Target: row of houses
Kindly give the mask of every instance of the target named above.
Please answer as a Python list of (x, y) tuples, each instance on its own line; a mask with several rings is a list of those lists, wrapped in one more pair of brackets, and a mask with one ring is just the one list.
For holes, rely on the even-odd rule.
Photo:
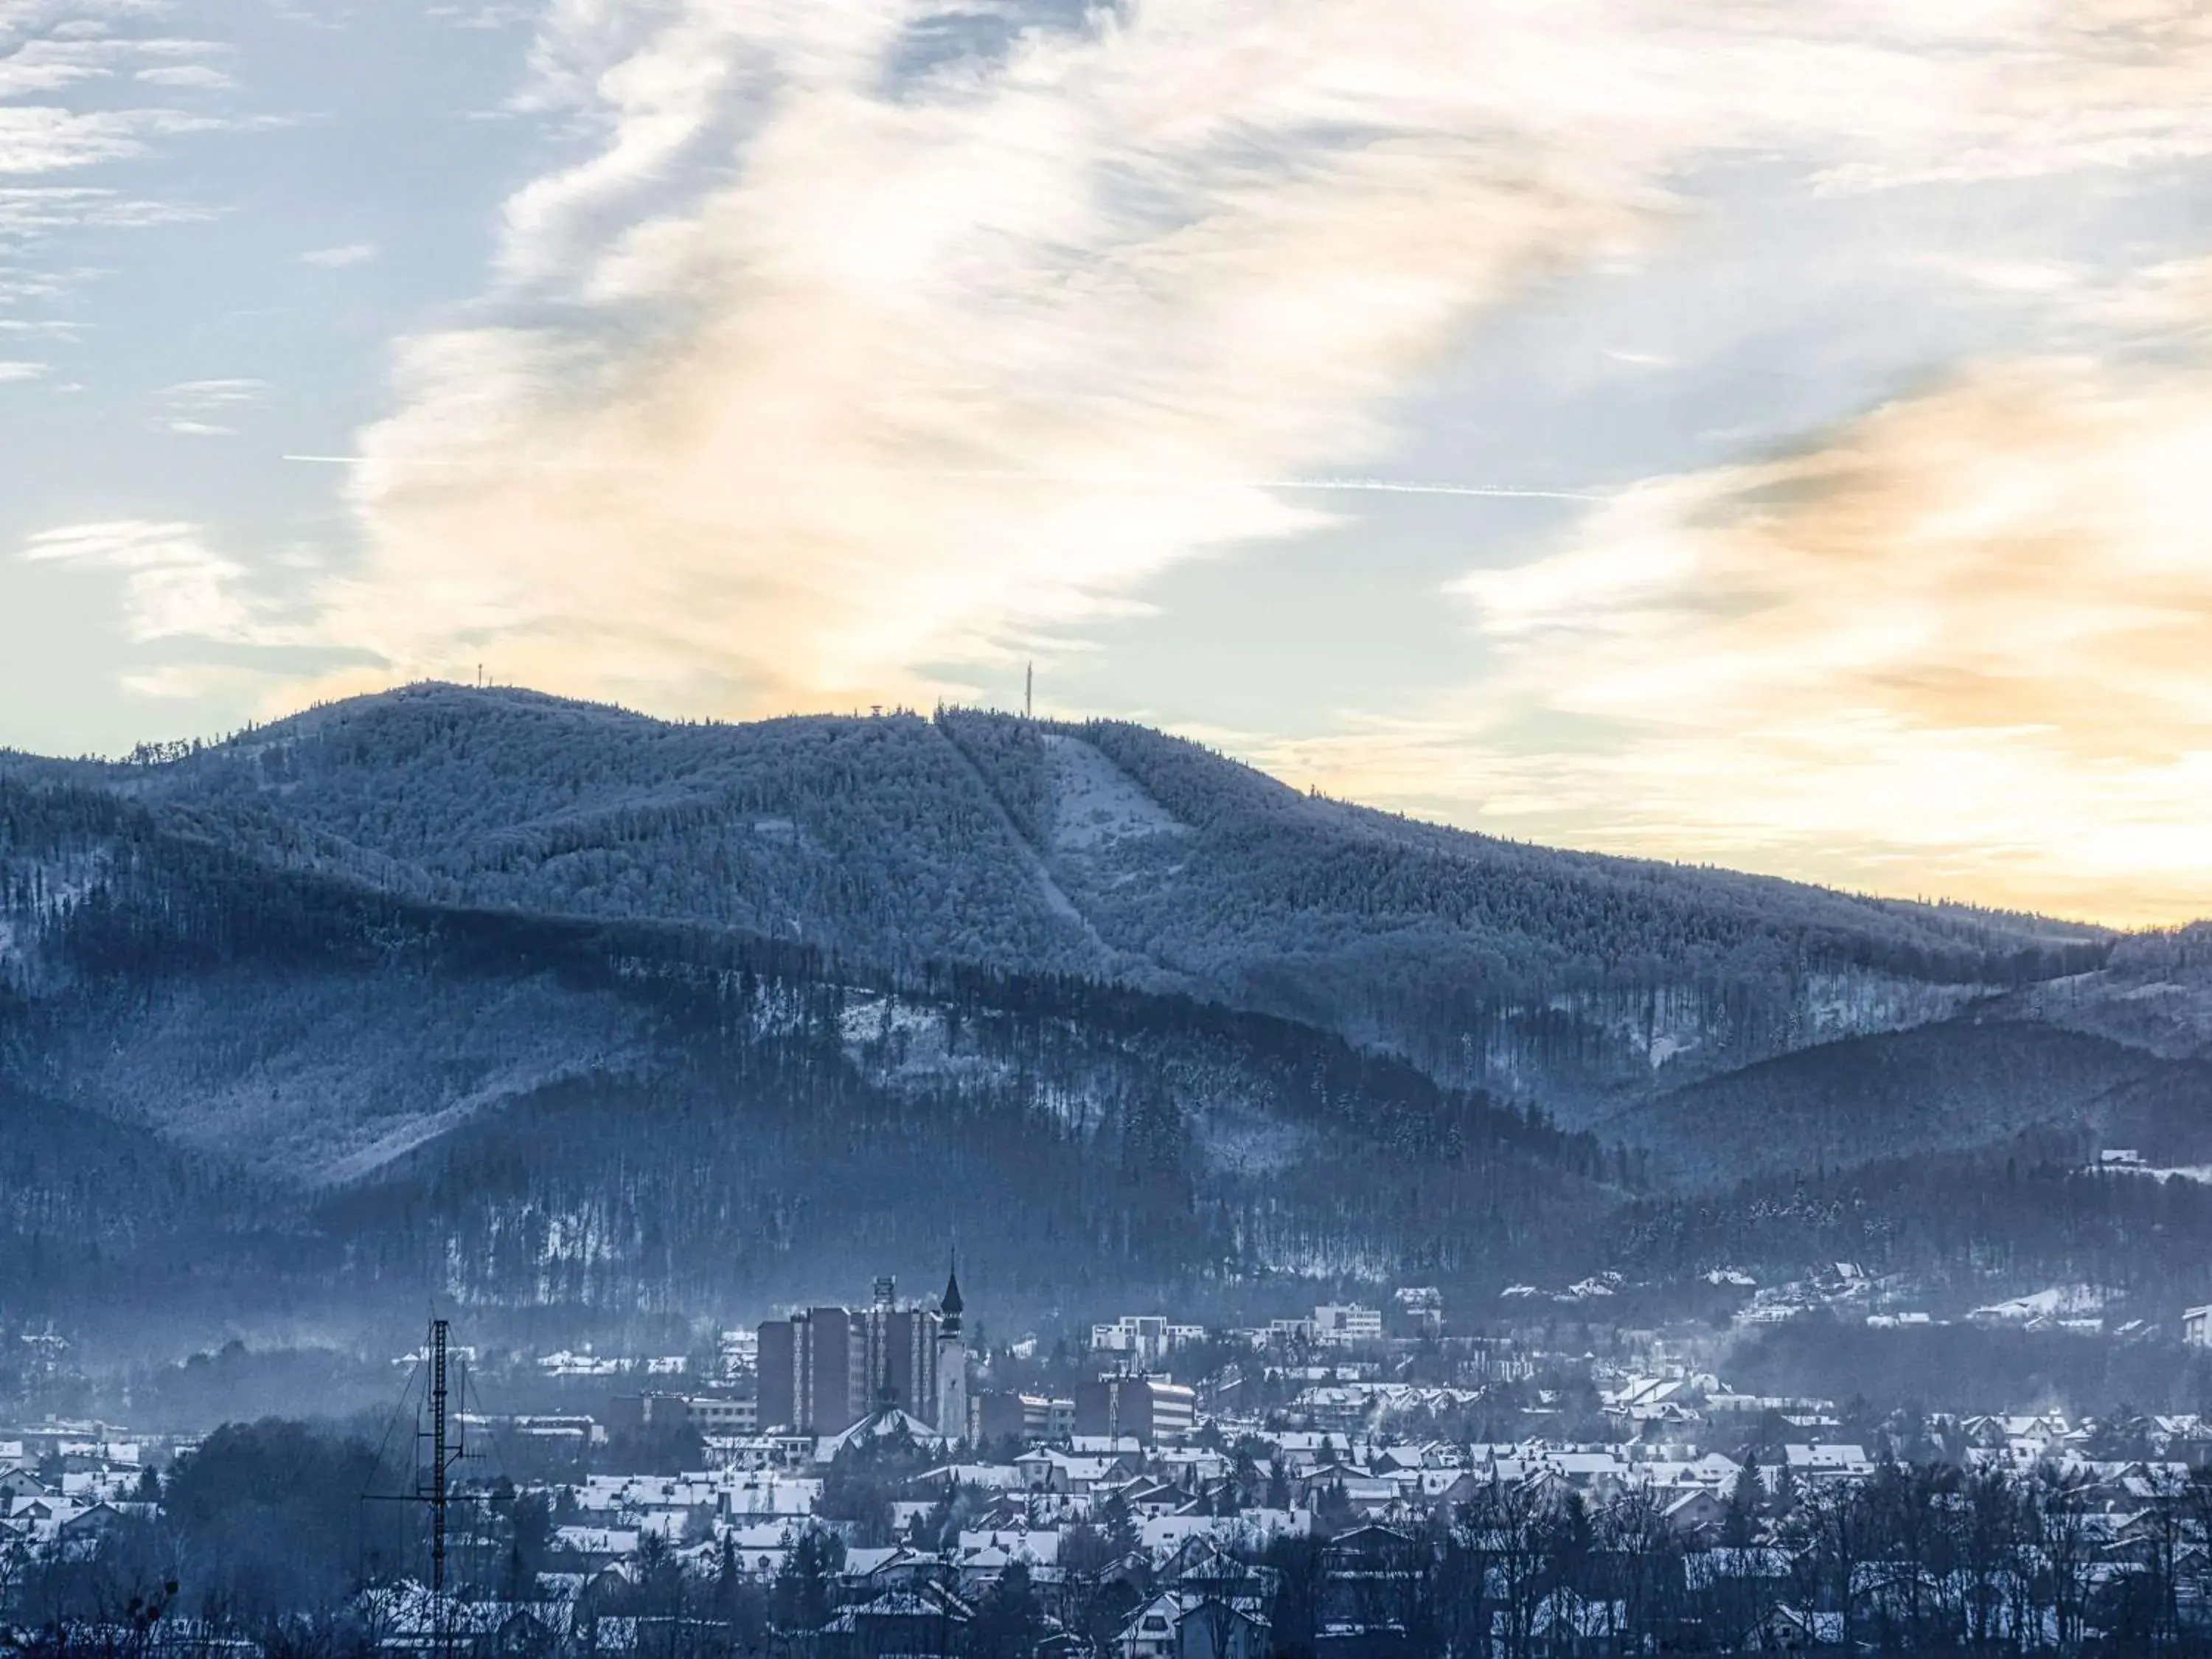
[(157, 1486), (149, 1483), (148, 1447), (99, 1423), (51, 1423), (11, 1432), (0, 1442), (0, 1555), (17, 1556), (25, 1551), (58, 1546), (87, 1552), (125, 1515), (149, 1511)]

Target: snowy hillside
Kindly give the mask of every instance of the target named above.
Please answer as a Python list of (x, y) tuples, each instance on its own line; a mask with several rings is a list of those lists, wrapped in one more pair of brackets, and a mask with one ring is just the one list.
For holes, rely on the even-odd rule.
[[(1346, 1261), (1462, 1278), (1550, 1256), (1609, 1200), (1598, 1147), (1310, 1028), (1201, 1002), (1081, 981), (961, 972), (856, 976), (810, 948), (720, 930), (539, 917), (403, 901), (324, 876), (271, 870), (173, 830), (112, 795), (0, 785), (0, 862), (16, 959), (0, 983), (0, 1092), (60, 1151), (51, 1163), (15, 1161), (0, 1221), (0, 1303), (64, 1289), (81, 1300), (136, 1296), (141, 1252), (165, 1255), (185, 1235), (273, 1297), (296, 1264), (313, 1264), (317, 1297), (440, 1294), (513, 1305), (659, 1306), (704, 1297), (811, 1293), (888, 1261), (933, 1261), (946, 1242), (948, 1194), (994, 1194), (989, 1205), (956, 1204), (963, 1244), (999, 1254), (1040, 1301), (1088, 1275), (1152, 1285), (1311, 1273)], [(104, 1283), (21, 1277), (60, 1223), (63, 1233), (106, 1238)], [(142, 1213), (102, 1170), (161, 1164), (204, 1173)], [(60, 902), (43, 872), (96, 865), (105, 875)], [(254, 1243), (280, 1223), (289, 1244)]]
[(1913, 1027), (1994, 990), (2098, 967), (2109, 945), (2094, 929), (1864, 899), (1775, 880), (1528, 848), (1305, 796), (1197, 746), (1127, 724), (1058, 726), (972, 712), (682, 726), (514, 690), (427, 686), (326, 708), (160, 764), (114, 767), (0, 760), (0, 775), (65, 780), (145, 805), (166, 825), (272, 867), (328, 873), (424, 902), (724, 927), (810, 945), (847, 963), (898, 972), (956, 962), (1012, 973), (1070, 973), (1273, 1012), (1404, 1054), (1447, 1084), (1489, 1087), (1587, 1121), (1652, 1081), (1684, 1082), (1844, 1036)]
[[(2189, 940), (2106, 943), (2038, 923), (1884, 905), (1778, 883), (1517, 848), (1305, 798), (1188, 745), (1127, 727), (1048, 728), (978, 716), (676, 729), (532, 697), (434, 692), (334, 709), (155, 768), (14, 762), (0, 782), (0, 1103), (14, 1135), (0, 1224), (0, 1297), (122, 1309), (236, 1298), (363, 1316), (382, 1298), (647, 1308), (815, 1294), (878, 1269), (937, 1261), (955, 1213), (963, 1247), (995, 1254), (1036, 1308), (1083, 1291), (1229, 1297), (1274, 1284), (1292, 1299), (1343, 1275), (1468, 1287), (1576, 1281), (1641, 1261), (1692, 1279), (1722, 1260), (1789, 1273), (1825, 1256), (1929, 1267), (2001, 1258), (2055, 1273), (2093, 1248), (2111, 1275), (2191, 1252), (2208, 1226), (2165, 1182), (2072, 1177), (2104, 1143), (2177, 1167), (2212, 1161), (2202, 1062), (2088, 1024), (2096, 1010), (2186, 1006), (2197, 969)], [(2011, 1184), (2020, 1165), (2057, 1170), (2057, 1200)], [(1978, 1208), (1929, 1200), (1936, 1171)]]

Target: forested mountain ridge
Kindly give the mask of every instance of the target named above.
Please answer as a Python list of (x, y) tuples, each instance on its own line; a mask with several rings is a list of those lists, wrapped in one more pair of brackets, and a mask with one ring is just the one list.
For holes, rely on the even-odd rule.
[(1307, 795), (1184, 741), (1121, 722), (1060, 726), (955, 711), (940, 722), (996, 782), (1016, 820), (1034, 824), (1049, 869), (1102, 937), (1237, 1001), (1274, 1009), (1407, 1054), (1439, 1075), (1534, 1095), (1564, 1113), (1581, 1116), (1592, 1099), (1682, 1081), (1857, 1031), (1905, 1028), (1947, 1015), (1993, 990), (2095, 966), (2110, 946), (2097, 930), (2025, 917), (1863, 898), (1766, 878), (1521, 845)]
[[(1641, 1261), (1687, 1276), (1727, 1262), (1786, 1273), (1841, 1251), (1917, 1271), (2143, 1272), (2212, 1247), (2212, 1209), (2078, 1171), (2115, 1134), (2176, 1161), (2212, 1161), (2196, 1017), (2212, 963), (2197, 933), (2112, 940), (2057, 924), (1892, 905), (1759, 879), (1521, 848), (1317, 799), (1139, 727), (1047, 726), (973, 714), (681, 728), (528, 696), (433, 691), (331, 709), (154, 764), (0, 763), (0, 1108), (15, 1125), (0, 1220), (0, 1310), (255, 1304), (382, 1316), (430, 1290), (488, 1309), (757, 1308), (936, 1261), (948, 1224), (997, 1260), (1020, 1306), (1131, 1296), (1226, 1308), (1267, 1286), (1292, 1301), (1314, 1283), (1436, 1281), (1474, 1296)], [(1921, 1172), (1941, 1168), (1978, 1194), (1972, 1221), (1931, 1222)], [(1581, 1104), (1595, 1133), (1559, 1129), (1545, 1103)]]
[(1036, 1305), (1086, 1287), (1194, 1293), (1275, 1276), (1432, 1274), (1459, 1283), (1575, 1258), (1620, 1175), (1596, 1144), (1295, 1023), (1171, 994), (967, 968), (859, 974), (803, 945), (682, 924), (562, 918), (434, 905), (310, 872), (279, 871), (176, 832), (153, 812), (98, 791), (0, 782), (0, 909), (10, 924), (0, 979), (0, 1109), (9, 1114), (9, 1197), (0, 1206), (0, 1310), (122, 1309), (154, 1292), (173, 1310), (210, 1295), (366, 1316), (431, 1291), (486, 1307), (758, 1309), (774, 1296), (822, 1296), (883, 1266), (933, 1263), (954, 1226), (965, 1246), (998, 1259), (1007, 1294)]
[(169, 828), (273, 867), (323, 872), (426, 902), (557, 915), (680, 921), (804, 942), (848, 964), (899, 972), (957, 962), (1013, 973), (1066, 973), (1266, 1010), (1404, 1054), (1445, 1082), (1534, 1098), (1579, 1121), (1613, 1100), (1847, 1035), (1919, 1025), (1999, 990), (2097, 966), (2110, 947), (2098, 930), (2027, 918), (1868, 899), (1765, 878), (1527, 847), (1307, 796), (1191, 744), (1121, 722), (1053, 723), (976, 712), (684, 726), (526, 692), (430, 685), (323, 708), (211, 746), (118, 765), (0, 758), (0, 775), (64, 781), (142, 804)]

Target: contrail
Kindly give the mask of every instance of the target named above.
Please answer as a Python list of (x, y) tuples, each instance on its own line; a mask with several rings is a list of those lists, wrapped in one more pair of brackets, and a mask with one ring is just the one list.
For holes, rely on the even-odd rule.
[(1289, 490), (1355, 491), (1455, 496), (1539, 499), (1596, 502), (1608, 498), (1600, 493), (1498, 485), (1478, 485), (1371, 479), (1256, 480), (1254, 487)]
[(1322, 492), (1364, 492), (1472, 497), (1521, 498), (1597, 501), (1607, 498), (1595, 493), (1502, 485), (1408, 481), (1366, 477), (1280, 478), (1267, 479), (1167, 477), (1110, 474), (1074, 474), (1012, 471), (929, 471), (917, 476), (1004, 482), (1033, 482), (1147, 489), (1238, 488)]
[[(368, 465), (380, 459), (360, 455), (335, 455), (287, 453), (279, 458), (286, 462), (350, 466)], [(481, 462), (410, 457), (397, 464), (412, 466), (431, 466), (460, 468), (510, 467), (517, 464), (510, 461)]]
[[(1230, 488), (1286, 491), (1374, 493), (1457, 497), (1528, 499), (1598, 502), (1609, 498), (1601, 493), (1502, 485), (1353, 477), (1249, 479), (1069, 473), (1003, 470), (882, 469), (884, 476), (1007, 483), (1032, 483), (1139, 489), (1197, 489)], [(341, 465), (367, 465), (374, 457), (289, 453), (281, 458), (289, 462)], [(514, 462), (477, 462), (410, 458), (400, 465), (463, 468), (516, 465)]]

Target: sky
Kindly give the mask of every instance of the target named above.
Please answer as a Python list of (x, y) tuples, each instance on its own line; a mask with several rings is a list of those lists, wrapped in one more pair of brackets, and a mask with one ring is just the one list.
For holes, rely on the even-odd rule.
[(2197, 0), (0, 0), (0, 744), (74, 755), (202, 733), (417, 679), (487, 678), (690, 719), (957, 702), (1014, 707), (1034, 662), (1039, 713), (1161, 724), (1322, 791), (1499, 835), (2141, 926), (2212, 913), (2212, 20)]

